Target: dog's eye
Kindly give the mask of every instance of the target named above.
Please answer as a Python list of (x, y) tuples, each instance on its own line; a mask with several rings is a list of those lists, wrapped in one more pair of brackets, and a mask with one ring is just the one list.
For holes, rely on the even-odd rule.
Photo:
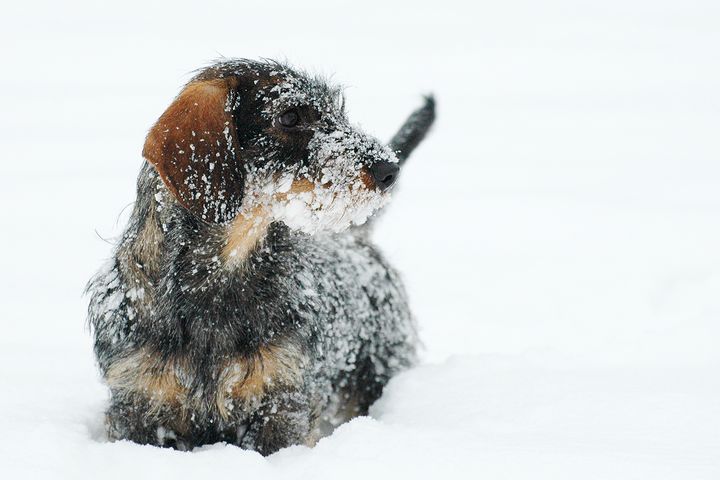
[(292, 109), (287, 111), (280, 115), (278, 120), (281, 126), (288, 128), (292, 128), (298, 125), (300, 118), (298, 113), (296, 109)]

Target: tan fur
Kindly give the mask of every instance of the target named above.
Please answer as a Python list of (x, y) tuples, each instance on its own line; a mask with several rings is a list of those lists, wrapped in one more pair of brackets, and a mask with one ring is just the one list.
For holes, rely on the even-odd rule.
[[(316, 187), (316, 184), (309, 180), (305, 178), (300, 178), (302, 179), (297, 179), (293, 180), (289, 193), (301, 193), (313, 191)], [(323, 185), (324, 188), (330, 185)]]
[(376, 187), (376, 183), (367, 167), (363, 167), (360, 172), (359, 176), (361, 181), (367, 190), (374, 190)]
[(145, 222), (138, 234), (137, 239), (133, 244), (133, 252), (141, 262), (145, 271), (155, 272), (158, 268), (157, 264), (161, 255), (160, 246), (164, 236), (156, 218), (157, 214), (155, 205), (149, 211)]
[(146, 350), (141, 349), (125, 357), (121, 360), (111, 365), (106, 374), (106, 382), (112, 390), (138, 394), (147, 400), (150, 404), (150, 410), (155, 413), (165, 406), (170, 407), (178, 407), (183, 405), (187, 394), (185, 389), (181, 384), (178, 378), (175, 362), (163, 363), (157, 354), (151, 353)]
[(226, 243), (222, 251), (222, 257), (229, 266), (235, 266), (245, 260), (249, 254), (257, 244), (264, 237), (271, 220), (264, 208), (258, 206), (254, 208), (248, 213), (242, 213), (238, 215), (228, 228), (227, 239)]
[[(247, 213), (242, 212), (232, 221), (227, 229), (227, 238), (226, 243), (222, 250), (222, 257), (229, 267), (235, 267), (243, 262), (258, 243), (263, 239), (272, 220), (266, 208), (262, 206), (256, 206)], [(294, 179), (288, 192), (280, 193), (274, 196), (275, 201), (285, 201), (289, 194), (296, 194), (314, 191), (318, 186), (307, 178)]]
[(151, 303), (150, 299), (144, 297), (153, 293), (152, 279), (157, 275), (158, 262), (163, 235), (155, 217), (157, 213), (153, 207), (148, 214), (147, 220), (139, 231), (135, 242), (128, 244), (122, 244), (117, 257), (121, 262), (124, 270), (130, 273), (127, 277), (135, 297), (131, 298), (133, 307), (145, 314), (146, 309)]
[(274, 346), (261, 347), (253, 359), (236, 359), (228, 362), (221, 375), (217, 398), (217, 407), (221, 415), (226, 418), (229, 414), (229, 406), (234, 402), (249, 403), (258, 402), (268, 390), (274, 387), (297, 385), (302, 379), (302, 372), (305, 359), (303, 355), (297, 348), (288, 346), (282, 347)]
[[(291, 387), (302, 381), (302, 374), (305, 358), (297, 348), (289, 346), (267, 346), (260, 348), (257, 354), (251, 358), (238, 357), (218, 366), (219, 372), (216, 394), (216, 404), (219, 414), (227, 419), (236, 401), (245, 404), (260, 402), (265, 394), (274, 387), (286, 386)], [(184, 418), (191, 409), (201, 407), (195, 404), (198, 399), (188, 396), (187, 388), (181, 383), (182, 373), (188, 371), (183, 365), (183, 359), (176, 359), (165, 362), (157, 355), (142, 348), (110, 366), (106, 374), (106, 382), (112, 390), (138, 396), (149, 402), (151, 415), (157, 413), (164, 408), (177, 408)]]

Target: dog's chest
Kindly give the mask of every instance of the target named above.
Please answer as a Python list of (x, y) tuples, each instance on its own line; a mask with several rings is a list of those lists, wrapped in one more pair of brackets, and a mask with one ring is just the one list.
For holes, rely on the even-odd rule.
[[(327, 391), (341, 376), (353, 371), (363, 354), (364, 345), (376, 343), (379, 335), (388, 335), (387, 325), (404, 325), (409, 317), (402, 287), (394, 273), (365, 239), (354, 234), (305, 236), (280, 228), (257, 250), (244, 271), (235, 272), (195, 297), (189, 289), (152, 308), (158, 316), (138, 319), (144, 326), (130, 335), (123, 355), (110, 361), (105, 377), (116, 398), (140, 398), (151, 412), (174, 411), (176, 419), (214, 418), (220, 421), (235, 421), (253, 411), (276, 391), (302, 389), (309, 393)], [(392, 330), (391, 335), (405, 335)], [(183, 281), (174, 284), (182, 287)]]
[(302, 320), (311, 324), (333, 325), (335, 329), (339, 328), (338, 321), (351, 320), (357, 323), (362, 321), (364, 317), (377, 313), (377, 305), (397, 298), (401, 286), (388, 265), (382, 259), (374, 247), (362, 238), (352, 234), (308, 236), (288, 235), (289, 248), (285, 251), (270, 253), (276, 262), (264, 260), (273, 271), (273, 284), (271, 288), (279, 293), (279, 301), (285, 301), (287, 309)]

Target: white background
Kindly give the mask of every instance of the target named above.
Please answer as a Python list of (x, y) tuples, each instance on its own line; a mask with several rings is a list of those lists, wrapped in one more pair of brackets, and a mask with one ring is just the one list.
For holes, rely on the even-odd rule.
[[(0, 20), (0, 135), (2, 175), (0, 200), (0, 475), (4, 478), (143, 478), (157, 475), (286, 478), (579, 478), (719, 478), (720, 468), (720, 112), (720, 4), (714, 1), (639, 1), (373, 2), (256, 2), (5, 2)], [(425, 346), (422, 366), (396, 379), (368, 418), (354, 420), (312, 449), (294, 446), (267, 459), (222, 444), (187, 453), (104, 441), (101, 422), (107, 395), (96, 373), (85, 318), (84, 284), (113, 249), (101, 237), (112, 241), (122, 230), (134, 192), (144, 134), (196, 69), (221, 56), (284, 59), (345, 85), (350, 117), (368, 131), (387, 140), (424, 93), (435, 92), (439, 115), (432, 134), (407, 163), (391, 209), (378, 226), (376, 239), (405, 277)]]

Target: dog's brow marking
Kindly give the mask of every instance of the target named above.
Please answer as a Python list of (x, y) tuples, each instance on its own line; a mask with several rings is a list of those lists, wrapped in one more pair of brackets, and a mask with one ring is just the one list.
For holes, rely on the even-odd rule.
[(271, 218), (262, 206), (257, 206), (248, 213), (240, 213), (230, 225), (228, 229), (227, 237), (227, 241), (222, 251), (222, 257), (228, 265), (235, 266), (245, 260), (261, 239), (265, 236), (268, 227), (271, 222)]

